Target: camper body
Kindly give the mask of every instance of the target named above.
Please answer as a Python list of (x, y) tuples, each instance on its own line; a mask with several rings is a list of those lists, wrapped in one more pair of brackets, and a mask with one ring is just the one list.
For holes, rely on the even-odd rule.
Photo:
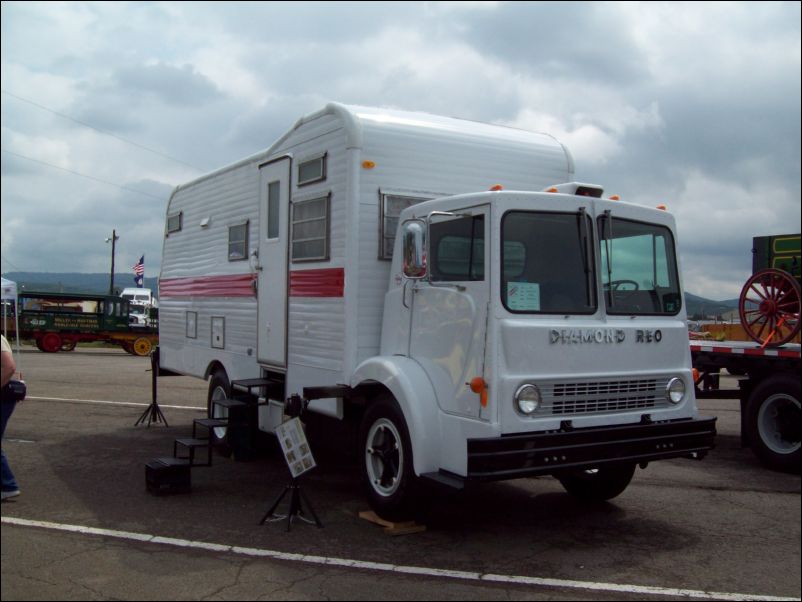
[(308, 417), (323, 415), (355, 426), (364, 486), (374, 508), (387, 517), (406, 513), (415, 502), (421, 479), (459, 487), (465, 482), (555, 473), (571, 493), (603, 500), (618, 494), (629, 482), (636, 463), (677, 456), (701, 456), (712, 446), (713, 421), (697, 418), (671, 216), (664, 212), (582, 195), (601, 195), (597, 188), (570, 185), (547, 192), (474, 192), (502, 182), (507, 190), (542, 190), (550, 184), (572, 180), (573, 164), (566, 149), (549, 137), (508, 128), (418, 114), (332, 105), (301, 120), (269, 150), (176, 189), (169, 202), (160, 287), (160, 367), (170, 371), (210, 379), (209, 414), (217, 414), (215, 402), (230, 395), (232, 381), (259, 383), (258, 427), (269, 433), (285, 418), (285, 400), (297, 394)]

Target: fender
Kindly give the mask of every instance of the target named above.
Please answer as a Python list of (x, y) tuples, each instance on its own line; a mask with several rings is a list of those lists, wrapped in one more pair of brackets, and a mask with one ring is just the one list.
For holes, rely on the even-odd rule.
[(350, 385), (354, 388), (369, 381), (377, 382), (385, 386), (393, 395), (400, 407), (404, 416), (411, 441), (415, 473), (419, 476), (423, 473), (438, 472), (440, 465), (442, 434), (440, 420), (440, 415), (433, 386), (427, 374), (417, 362), (405, 356), (376, 356), (363, 361), (353, 373)]

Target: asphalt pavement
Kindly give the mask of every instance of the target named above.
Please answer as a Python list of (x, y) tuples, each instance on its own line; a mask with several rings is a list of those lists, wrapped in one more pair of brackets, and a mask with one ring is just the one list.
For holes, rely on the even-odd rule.
[(325, 527), (296, 522), (288, 532), (285, 521), (258, 525), (263, 515), (291, 479), (283, 458), (275, 451), (245, 462), (215, 455), (212, 467), (192, 469), (192, 493), (155, 497), (145, 489), (145, 462), (154, 457), (171, 455), (173, 438), (190, 435), (193, 418), (203, 417), (207, 383), (186, 377), (159, 378), (158, 399), (169, 425), (133, 426), (151, 401), (150, 361), (114, 350), (78, 350), (71, 353), (46, 354), (27, 348), (19, 357), (30, 395), (11, 418), (3, 445), (22, 488), (21, 497), (2, 503), (2, 558), (0, 588), (3, 600), (176, 599), (262, 600), (519, 599), (527, 600), (800, 599), (800, 476), (770, 471), (759, 464), (749, 449), (740, 447), (737, 400), (700, 401), (703, 413), (719, 416), (717, 447), (706, 459), (660, 461), (638, 471), (630, 487), (615, 500), (596, 506), (583, 505), (566, 495), (558, 481), (548, 477), (482, 485), (458, 495), (436, 495), (421, 533), (393, 536), (358, 515), (368, 508), (359, 491), (356, 467), (347, 457), (313, 448), (319, 466), (302, 478), (303, 490)]

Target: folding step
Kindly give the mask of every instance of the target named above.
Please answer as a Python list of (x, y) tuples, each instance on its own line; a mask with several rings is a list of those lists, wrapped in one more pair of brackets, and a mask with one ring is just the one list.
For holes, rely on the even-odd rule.
[(171, 457), (152, 458), (145, 466), (146, 470), (146, 487), (149, 492), (155, 495), (160, 495), (176, 493), (188, 493), (191, 489), (191, 464), (188, 460)]
[[(210, 440), (206, 439), (186, 438), (176, 438), (174, 441), (174, 455), (175, 459), (184, 460), (188, 460), (190, 466), (212, 466), (212, 453)], [(195, 463), (195, 451), (199, 448), (206, 448), (207, 452), (207, 462), (204, 464)], [(178, 451), (179, 446), (186, 448), (189, 454), (188, 457), (179, 456)]]
[(207, 441), (208, 439), (208, 431), (215, 428), (228, 426), (228, 420), (219, 418), (200, 418), (193, 421), (192, 439), (201, 439), (197, 435), (196, 430), (198, 426), (202, 427), (207, 429)]
[(212, 400), (212, 404), (221, 407), (229, 409), (235, 407), (240, 407), (248, 405), (243, 401), (235, 399), (229, 399), (225, 398), (227, 399)]

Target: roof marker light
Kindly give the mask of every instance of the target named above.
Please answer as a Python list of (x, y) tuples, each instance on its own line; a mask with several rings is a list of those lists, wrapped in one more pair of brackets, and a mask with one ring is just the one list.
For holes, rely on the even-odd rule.
[(665, 211), (667, 210), (667, 206), (664, 204), (660, 204), (655, 207), (660, 210)]
[(370, 160), (364, 160), (361, 165), (365, 169), (372, 169), (376, 167), (376, 163)]
[(499, 184), (497, 184), (488, 189), (491, 191), (501, 191), (504, 189), (503, 185)]
[(615, 194), (608, 197), (608, 199), (614, 201), (618, 201), (620, 200), (620, 196)]

